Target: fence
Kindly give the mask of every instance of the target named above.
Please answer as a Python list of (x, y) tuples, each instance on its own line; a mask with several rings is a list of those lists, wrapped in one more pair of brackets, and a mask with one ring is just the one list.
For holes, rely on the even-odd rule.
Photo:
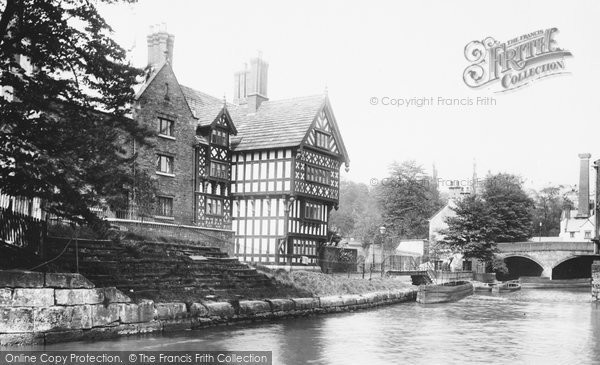
[(9, 269), (20, 268), (28, 268), (40, 261), (44, 253), (44, 243), (47, 232), (47, 227), (44, 221), (28, 215), (0, 208), (0, 267)]
[(40, 198), (31, 198), (17, 197), (1, 193), (0, 191), (0, 208), (36, 218), (38, 219), (42, 219), (41, 201)]
[(337, 247), (324, 246), (319, 252), (318, 263), (324, 273), (355, 273), (357, 270), (357, 252), (356, 250)]
[(25, 214), (13, 212), (9, 210), (0, 208), (0, 238), (5, 244), (33, 251), (39, 251), (41, 243), (46, 233), (46, 226), (44, 222), (34, 217)]

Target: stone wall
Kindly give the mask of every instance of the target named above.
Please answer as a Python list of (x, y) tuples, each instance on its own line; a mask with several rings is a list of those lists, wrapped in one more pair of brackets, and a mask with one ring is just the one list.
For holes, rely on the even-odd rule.
[[(97, 288), (84, 277), (78, 274), (45, 273), (21, 271), (0, 271), (0, 345), (29, 344), (40, 344), (88, 338), (105, 331), (124, 331), (123, 324), (150, 322), (153, 318), (153, 302), (132, 304), (131, 299), (114, 288)], [(133, 310), (138, 314), (135, 321), (128, 321)], [(142, 330), (138, 328), (129, 330), (136, 333)]]
[(135, 233), (147, 237), (165, 237), (183, 240), (194, 241), (198, 246), (217, 247), (232, 257), (234, 256), (234, 232), (227, 230), (210, 229), (192, 226), (163, 223), (151, 222), (125, 221), (125, 220), (108, 219), (112, 226), (119, 227), (120, 231)]
[(595, 301), (600, 301), (600, 261), (594, 261), (591, 267), (592, 285), (591, 289), (592, 293), (592, 300)]
[(482, 273), (474, 272), (473, 275), (473, 280), (485, 283), (492, 283), (496, 281), (497, 280), (496, 275), (496, 273)]
[(130, 299), (114, 288), (96, 288), (86, 279), (78, 274), (56, 274), (16, 271), (0, 271), (0, 346), (39, 345), (69, 341), (107, 338), (125, 335), (164, 331), (186, 330), (231, 323), (272, 320), (284, 317), (303, 316), (314, 314), (350, 311), (408, 301), (415, 301), (416, 289), (409, 289), (377, 292), (360, 295), (349, 295), (303, 298), (256, 300), (223, 302), (173, 303), (155, 303), (146, 299), (134, 304)]
[[(155, 181), (159, 196), (173, 198), (173, 222), (180, 224), (192, 225), (195, 211), (194, 202), (194, 177), (195, 167), (194, 162), (195, 150), (196, 122), (186, 101), (184, 95), (170, 66), (166, 64), (154, 77), (138, 100), (135, 116), (136, 121), (147, 126), (152, 130), (158, 131), (158, 117), (173, 121), (173, 134), (172, 138), (157, 136), (152, 140), (153, 144), (136, 150), (138, 157), (136, 161), (140, 169), (148, 173)], [(173, 175), (157, 174), (156, 163), (157, 153), (173, 157)]]

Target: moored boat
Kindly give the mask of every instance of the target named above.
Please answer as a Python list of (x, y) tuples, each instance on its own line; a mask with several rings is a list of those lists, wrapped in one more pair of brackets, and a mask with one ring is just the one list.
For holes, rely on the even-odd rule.
[(477, 292), (491, 292), (493, 287), (486, 283), (482, 283), (484, 284), (474, 284), (474, 291)]
[(520, 280), (511, 280), (513, 281), (499, 282), (491, 284), (492, 288), (492, 292), (496, 293), (503, 292), (511, 292), (519, 290), (521, 290), (521, 285), (519, 281)]
[(500, 292), (507, 291), (511, 292), (514, 291), (521, 290), (521, 285), (519, 281), (515, 280), (516, 281), (511, 281), (505, 282), (499, 285), (499, 290)]
[(420, 285), (417, 294), (416, 300), (418, 303), (427, 304), (449, 302), (456, 301), (473, 294), (473, 283), (466, 281), (454, 281), (441, 284), (436, 284)]

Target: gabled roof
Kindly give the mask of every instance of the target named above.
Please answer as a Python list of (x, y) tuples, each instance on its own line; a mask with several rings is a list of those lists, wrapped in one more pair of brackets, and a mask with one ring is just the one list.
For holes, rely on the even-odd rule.
[(194, 116), (203, 124), (211, 124), (224, 106), (223, 100), (191, 88), (183, 85), (181, 85), (181, 89), (190, 108)]
[[(262, 102), (256, 113), (249, 113), (247, 105), (237, 105), (226, 103), (223, 100), (183, 85), (179, 84), (188, 106), (192, 114), (198, 121), (198, 127), (204, 127), (212, 125), (222, 112), (228, 113), (232, 123), (232, 129), (237, 131), (237, 137), (231, 137), (232, 148), (236, 150), (251, 150), (290, 147), (300, 146), (306, 137), (318, 114), (328, 103), (328, 98), (325, 94), (278, 100), (269, 100)], [(163, 63), (154, 69), (151, 75), (135, 96), (139, 98), (154, 78), (167, 63)], [(347, 154), (340, 136), (336, 131), (335, 136), (338, 140), (344, 160), (348, 163)], [(338, 129), (332, 116), (332, 124)], [(197, 143), (205, 143), (198, 139)]]
[(454, 210), (455, 207), (456, 209), (456, 203), (453, 199), (449, 199), (447, 203), (435, 213), (428, 219), (430, 221), (434, 219), (439, 215), (443, 213), (445, 213), (450, 210)]
[(326, 103), (326, 95), (316, 95), (282, 100), (264, 101), (255, 113), (248, 114), (247, 106), (243, 106), (230, 110), (234, 122), (238, 130), (238, 137), (232, 140), (233, 148), (239, 150), (252, 150), (265, 148), (292, 147), (300, 145), (320, 110)]
[(135, 92), (134, 100), (138, 100), (141, 96), (144, 92), (145, 92), (147, 87), (151, 84), (154, 79), (162, 69), (162, 68), (168, 63), (164, 61), (154, 67), (155, 66), (152, 67), (148, 70), (149, 74), (147, 74), (147, 78), (144, 82), (144, 83), (136, 87), (134, 85), (134, 89), (138, 87), (140, 88)]
[[(563, 219), (563, 223), (566, 231), (568, 232), (575, 231), (579, 231), (585, 227), (586, 225), (590, 228), (594, 228), (594, 223), (591, 218), (594, 216), (590, 217), (581, 217), (579, 218), (575, 216), (575, 217), (570, 218), (566, 219), (567, 218)], [(573, 211), (576, 212), (578, 211)]]
[(227, 105), (224, 101), (212, 96), (194, 89), (181, 85), (181, 87), (188, 105), (194, 117), (198, 119), (198, 127), (205, 127), (213, 125), (217, 119), (221, 117), (222, 113), (226, 114), (231, 123), (230, 127), (233, 134), (238, 134), (237, 129), (228, 110), (230, 108), (235, 108), (235, 106), (231, 104)]

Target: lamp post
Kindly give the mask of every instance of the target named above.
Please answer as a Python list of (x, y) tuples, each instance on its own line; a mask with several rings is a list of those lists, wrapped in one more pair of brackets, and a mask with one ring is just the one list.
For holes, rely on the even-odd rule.
[(593, 165), (596, 173), (596, 181), (594, 209), (595, 225), (594, 224), (595, 233), (595, 237), (591, 240), (595, 243), (594, 246), (594, 254), (600, 254), (600, 211), (599, 207), (600, 199), (600, 159), (595, 161)]
[(539, 242), (541, 242), (542, 228), (542, 223), (540, 220), (539, 225)]
[(385, 276), (384, 275), (384, 265), (385, 257), (384, 250), (385, 238), (386, 228), (385, 226), (381, 226), (379, 229), (379, 230), (381, 237), (381, 277)]

